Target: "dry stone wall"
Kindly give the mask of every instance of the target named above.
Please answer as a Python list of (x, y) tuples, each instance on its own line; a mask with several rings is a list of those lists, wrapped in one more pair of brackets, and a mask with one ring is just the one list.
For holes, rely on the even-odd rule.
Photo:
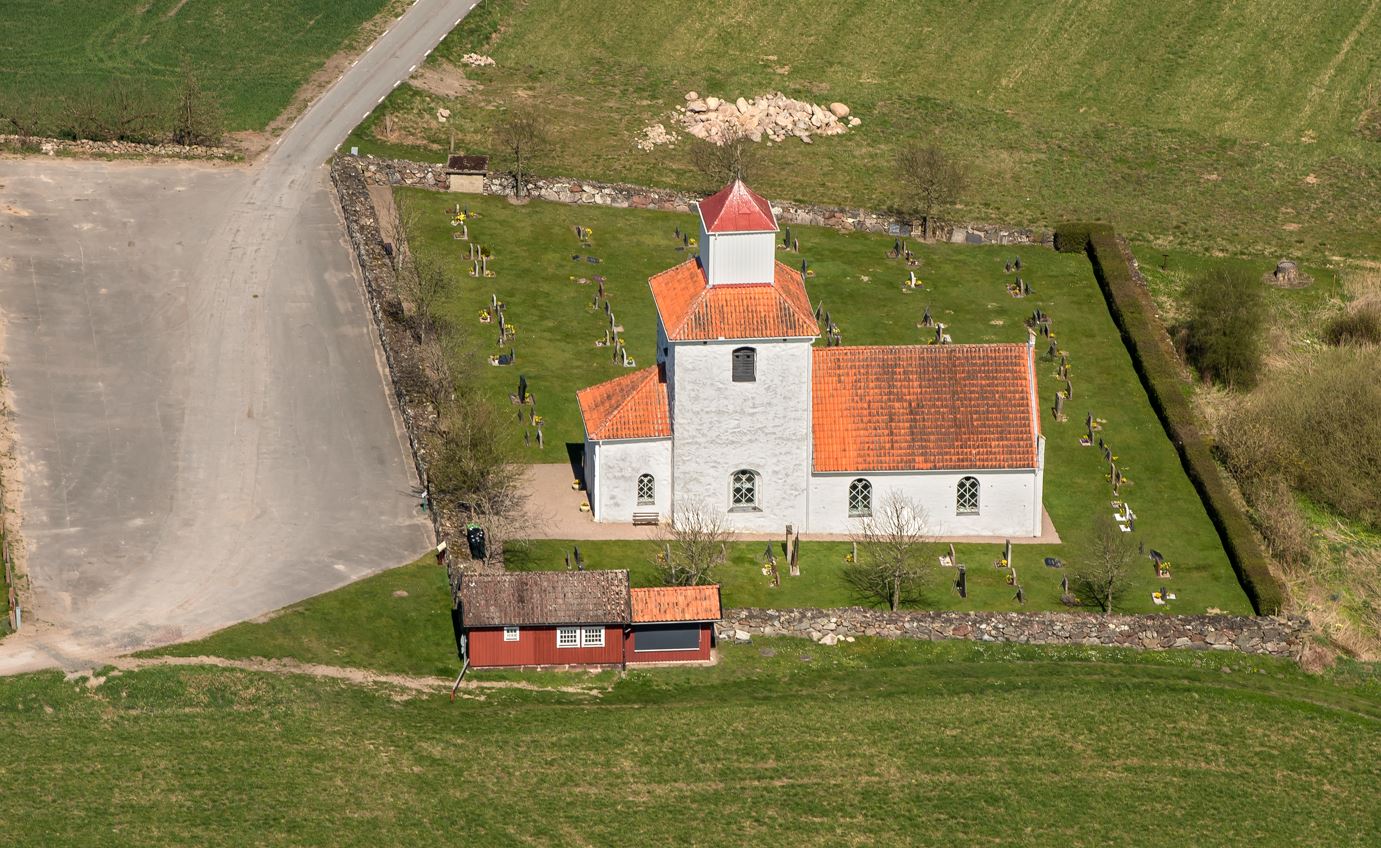
[(1228, 651), (1299, 659), (1308, 627), (1307, 620), (1297, 617), (1255, 617), (1216, 615), (1101, 615), (1077, 613), (1003, 613), (911, 611), (895, 613), (856, 607), (830, 609), (726, 609), (718, 630), (721, 639), (748, 641), (754, 636), (796, 636), (829, 645), (861, 636), (926, 640), (960, 640), (1044, 645), (1107, 646), (1155, 650), (1176, 649)]
[(0, 148), (26, 152), (37, 152), (44, 155), (54, 156), (59, 154), (82, 157), (122, 157), (177, 159), (239, 159), (241, 154), (229, 148), (167, 144), (146, 144), (120, 141), (110, 142), (24, 137), (13, 135), (0, 135)]
[[(700, 196), (670, 190), (623, 184), (554, 177), (529, 181), (526, 186), (528, 195), (544, 200), (572, 204), (689, 212)], [(780, 221), (787, 224), (826, 226), (844, 230), (881, 233), (892, 232), (898, 223), (895, 216), (864, 209), (774, 201), (773, 209)], [(366, 181), (381, 185), (400, 185), (444, 191), (447, 185), (444, 165), (366, 157), (360, 157)], [(958, 243), (981, 244), (1053, 244), (1051, 231), (982, 224), (941, 225), (936, 229), (941, 239)], [(485, 178), (484, 193), (505, 197), (514, 194), (514, 180), (506, 175), (492, 175)]]

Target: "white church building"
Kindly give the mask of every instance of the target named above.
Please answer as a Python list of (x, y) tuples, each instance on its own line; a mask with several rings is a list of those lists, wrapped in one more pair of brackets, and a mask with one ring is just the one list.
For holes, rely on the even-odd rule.
[(658, 314), (657, 364), (582, 390), (577, 395), (585, 429), (584, 482), (593, 517), (598, 522), (649, 523), (670, 518), (679, 502), (722, 511), (728, 527), (739, 531), (781, 532), (788, 523), (804, 533), (850, 534), (888, 493), (899, 492), (924, 507), (928, 534), (939, 536), (1035, 537), (1041, 535), (1044, 438), (1040, 429), (1033, 341), (1022, 344), (815, 347), (820, 331), (800, 273), (775, 259), (778, 226), (770, 204), (738, 180), (700, 203), (699, 255), (649, 279)]

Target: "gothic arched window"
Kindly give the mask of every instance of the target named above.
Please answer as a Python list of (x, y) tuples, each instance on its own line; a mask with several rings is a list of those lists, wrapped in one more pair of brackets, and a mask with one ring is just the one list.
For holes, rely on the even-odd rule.
[(731, 510), (745, 511), (758, 509), (758, 474), (750, 470), (737, 470), (731, 476), (731, 489), (730, 506)]
[(638, 477), (636, 491), (638, 505), (651, 505), (655, 503), (655, 481), (653, 476), (649, 474), (643, 474)]
[(848, 513), (850, 517), (870, 517), (872, 513), (872, 485), (868, 479), (859, 478), (854, 480), (849, 484), (848, 495)]
[(976, 477), (963, 477), (958, 483), (956, 495), (956, 513), (961, 514), (977, 514), (979, 510), (979, 499), (980, 485)]

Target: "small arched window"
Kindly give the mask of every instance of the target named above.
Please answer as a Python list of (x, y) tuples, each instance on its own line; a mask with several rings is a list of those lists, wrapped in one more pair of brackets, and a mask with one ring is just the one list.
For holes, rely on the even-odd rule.
[(638, 505), (650, 505), (655, 504), (655, 481), (653, 476), (649, 474), (643, 474), (638, 477), (636, 491)]
[(868, 479), (859, 478), (854, 480), (849, 484), (848, 495), (848, 513), (850, 517), (870, 517), (872, 513), (872, 485)]
[(758, 509), (758, 476), (756, 472), (749, 470), (737, 470), (731, 476), (731, 490), (730, 509), (738, 511), (749, 511)]
[(732, 382), (755, 382), (756, 350), (750, 347), (742, 347), (734, 350), (732, 354)]
[(977, 514), (979, 510), (979, 502), (980, 484), (976, 477), (962, 477), (958, 484), (956, 495), (956, 513), (961, 514)]

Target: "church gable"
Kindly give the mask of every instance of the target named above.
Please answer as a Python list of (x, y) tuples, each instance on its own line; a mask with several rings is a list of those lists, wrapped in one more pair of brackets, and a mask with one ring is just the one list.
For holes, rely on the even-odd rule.
[(813, 350), (813, 399), (814, 472), (1003, 469), (1036, 469), (1040, 433), (1030, 346), (1021, 343), (875, 347), (838, 347)]

